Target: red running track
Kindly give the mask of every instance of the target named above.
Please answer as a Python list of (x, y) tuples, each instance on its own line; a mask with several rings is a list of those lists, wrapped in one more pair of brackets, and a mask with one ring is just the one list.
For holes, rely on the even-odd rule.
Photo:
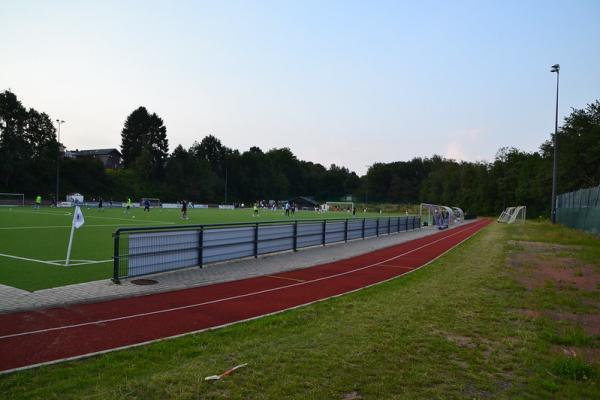
[(218, 327), (270, 314), (343, 294), (385, 281), (407, 273), (426, 264), (471, 236), (488, 224), (490, 220), (483, 220), (352, 258), (299, 270), (170, 292), (68, 307), (0, 315), (0, 372), (4, 372), (91, 355)]

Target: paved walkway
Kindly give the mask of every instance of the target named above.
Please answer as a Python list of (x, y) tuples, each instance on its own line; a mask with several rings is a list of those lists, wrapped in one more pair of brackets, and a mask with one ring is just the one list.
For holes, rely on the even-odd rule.
[(145, 286), (130, 283), (134, 278), (124, 280), (119, 286), (108, 279), (59, 287), (30, 292), (8, 286), (0, 285), (0, 313), (4, 313), (58, 307), (74, 304), (103, 301), (113, 299), (137, 296), (242, 279), (255, 276), (266, 275), (303, 268), (347, 258), (429, 235), (439, 231), (432, 228), (423, 229), (344, 243), (334, 244), (323, 247), (314, 247), (294, 252), (279, 253), (261, 257), (209, 265), (202, 268), (197, 267), (141, 277), (157, 280), (157, 284)]

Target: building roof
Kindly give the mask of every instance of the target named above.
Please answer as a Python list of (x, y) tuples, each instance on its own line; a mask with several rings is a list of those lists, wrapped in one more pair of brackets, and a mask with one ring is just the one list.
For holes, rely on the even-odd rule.
[(79, 150), (71, 151), (72, 154), (80, 156), (94, 156), (105, 155), (109, 155), (115, 152), (121, 155), (121, 154), (117, 149), (113, 148), (109, 148), (107, 149), (97, 149), (83, 150)]
[(293, 201), (296, 203), (307, 203), (313, 206), (319, 206), (320, 204), (316, 201), (308, 197), (304, 196), (298, 196), (291, 199), (289, 199)]

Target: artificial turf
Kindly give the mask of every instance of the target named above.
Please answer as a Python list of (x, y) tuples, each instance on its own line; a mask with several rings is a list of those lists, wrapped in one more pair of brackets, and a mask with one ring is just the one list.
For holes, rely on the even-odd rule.
[[(254, 217), (251, 209), (224, 210), (220, 209), (190, 209), (188, 213), (189, 219), (182, 220), (178, 209), (152, 209), (149, 213), (137, 208), (132, 209), (130, 214), (126, 214), (122, 208), (105, 209), (101, 211), (95, 208), (83, 208), (85, 223), (83, 227), (75, 232), (71, 260), (103, 261), (103, 263), (69, 266), (47, 264), (39, 261), (57, 261), (61, 263), (65, 261), (73, 211), (72, 208), (55, 208), (43, 207), (38, 210), (28, 207), (1, 207), (0, 212), (0, 284), (11, 286), (30, 291), (108, 278), (112, 277), (113, 232), (120, 227), (226, 223), (302, 219), (326, 219), (350, 217), (350, 214), (342, 212), (316, 213), (311, 211), (297, 211), (293, 217), (286, 217), (281, 210), (275, 211), (267, 210), (261, 211), (259, 217)], [(356, 217), (375, 217), (381, 214), (369, 213), (359, 213)]]

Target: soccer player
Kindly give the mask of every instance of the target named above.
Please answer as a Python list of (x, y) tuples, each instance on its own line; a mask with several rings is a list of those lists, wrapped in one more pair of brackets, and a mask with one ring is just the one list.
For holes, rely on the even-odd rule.
[(129, 214), (131, 211), (131, 204), (132, 206), (131, 198), (127, 198), (126, 208), (125, 213)]
[(150, 203), (148, 199), (145, 199), (144, 202), (144, 213), (145, 211), (150, 212)]
[(101, 212), (103, 211), (103, 199), (101, 198), (99, 198), (98, 205), (98, 211)]
[(253, 213), (253, 217), (258, 217), (259, 215), (258, 203), (255, 203), (253, 208), (254, 212)]
[(37, 195), (35, 199), (35, 208), (38, 209), (40, 208), (42, 202), (42, 198), (41, 195)]
[(184, 219), (188, 219), (187, 212), (188, 203), (186, 200), (182, 200), (181, 203), (182, 207), (181, 208), (181, 218)]

